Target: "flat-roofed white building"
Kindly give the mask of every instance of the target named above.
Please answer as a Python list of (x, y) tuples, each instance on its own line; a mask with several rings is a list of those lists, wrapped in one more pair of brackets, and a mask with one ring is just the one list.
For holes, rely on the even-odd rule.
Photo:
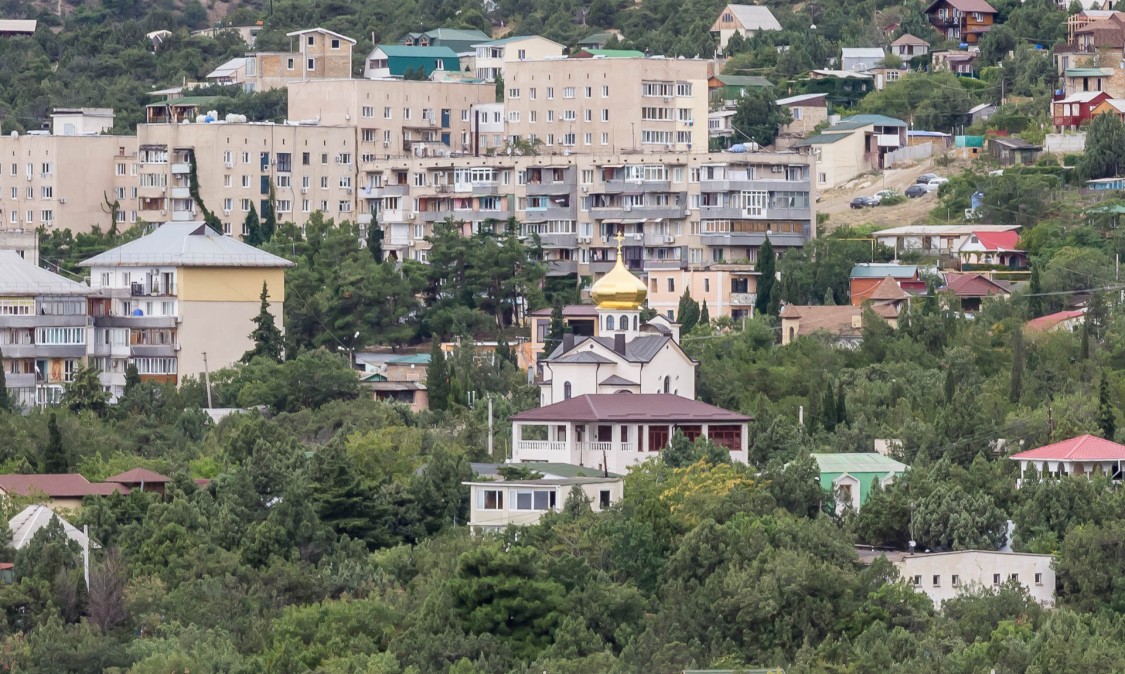
[[(588, 477), (545, 477), (541, 479), (523, 480), (472, 481), (463, 483), (470, 488), (471, 496), (469, 525), (475, 532), (498, 531), (510, 526), (529, 525), (536, 524), (547, 512), (557, 512), (561, 510), (572, 490), (578, 489), (588, 501), (595, 513), (607, 509), (623, 497), (623, 480), (619, 475)], [(587, 474), (596, 475), (597, 471), (586, 469)]]
[(1050, 555), (996, 551), (965, 550), (933, 553), (861, 553), (861, 558), (868, 560), (878, 556), (885, 556), (895, 565), (903, 579), (917, 591), (925, 594), (933, 601), (935, 608), (940, 609), (944, 602), (974, 588), (998, 588), (1006, 582), (1013, 581), (1024, 587), (1032, 598), (1044, 606), (1053, 606), (1055, 595), (1056, 575), (1052, 565), (1054, 557)]

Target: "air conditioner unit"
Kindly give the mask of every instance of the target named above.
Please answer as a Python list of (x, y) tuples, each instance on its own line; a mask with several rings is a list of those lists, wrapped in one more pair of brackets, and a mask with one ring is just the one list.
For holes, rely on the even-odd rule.
[(305, 187), (301, 187), (303, 188), (300, 188), (300, 193), (303, 194), (307, 194), (309, 188)]
[(166, 215), (166, 210), (161, 210), (160, 213), (162, 215)]
[(391, 146), (391, 142), (389, 141), (384, 141), (383, 144), (384, 147), (389, 147)]
[(27, 181), (31, 181), (32, 179), (32, 175), (27, 175), (26, 177)]
[(352, 194), (353, 192), (353, 188), (349, 187), (345, 189), (347, 194)]
[(632, 206), (628, 204), (625, 204), (623, 208), (624, 211), (629, 212), (632, 210)]
[(59, 202), (61, 205), (65, 205), (67, 202), (66, 198), (61, 198), (60, 197)]
[(772, 166), (771, 167), (771, 172), (774, 173), (782, 173), (784, 168), (785, 167), (783, 167), (779, 165), (774, 165)]
[(663, 98), (663, 102), (665, 103), (669, 103), (671, 100), (672, 99), (668, 96), (664, 96)]
[(224, 216), (225, 215), (230, 215), (231, 211), (230, 209), (223, 209)]
[(584, 194), (589, 192), (589, 187), (587, 186), (582, 186), (581, 188), (581, 192), (584, 193)]
[(415, 212), (411, 212), (407, 214), (407, 219), (412, 221), (416, 219), (417, 213)]
[(631, 235), (634, 240), (640, 240), (644, 237), (642, 233), (635, 233)]
[(234, 162), (232, 161), (229, 161), (225, 162), (225, 167), (228, 169), (232, 169), (234, 166)]

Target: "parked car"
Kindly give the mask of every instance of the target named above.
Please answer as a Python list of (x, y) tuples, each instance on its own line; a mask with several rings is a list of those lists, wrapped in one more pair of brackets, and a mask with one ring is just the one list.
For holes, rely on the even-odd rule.
[(1001, 169), (997, 169), (999, 170), (994, 170), (989, 172), (988, 175), (994, 177), (1004, 176), (1003, 175), (1005, 170)]
[(905, 190), (905, 195), (910, 198), (917, 198), (921, 197), (929, 192), (926, 186), (919, 184), (913, 184)]
[(874, 197), (864, 196), (854, 198), (849, 205), (853, 209), (858, 209), (874, 207), (879, 204), (879, 200)]
[(949, 182), (948, 179), (939, 177), (932, 180), (925, 184), (927, 191), (932, 192), (936, 192), (940, 187), (940, 186)]
[(897, 196), (899, 194), (896, 190), (891, 189), (887, 190), (882, 190), (878, 192), (873, 197), (880, 202), (885, 198)]
[(940, 177), (936, 174), (932, 173), (924, 173), (916, 178), (916, 184), (925, 184), (930, 182), (930, 181)]

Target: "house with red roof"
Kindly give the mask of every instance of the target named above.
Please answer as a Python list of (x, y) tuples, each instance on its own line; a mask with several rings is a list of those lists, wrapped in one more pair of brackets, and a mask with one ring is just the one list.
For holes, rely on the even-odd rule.
[(1087, 434), (1013, 455), (1009, 458), (1020, 463), (1020, 484), (1027, 470), (1033, 466), (1041, 476), (1085, 476), (1089, 478), (1095, 475), (1105, 475), (1116, 481), (1122, 480), (1122, 464), (1125, 460), (1125, 446), (1093, 435)]
[(732, 461), (748, 462), (748, 424), (752, 417), (673, 394), (646, 394), (622, 392), (611, 394), (591, 394), (581, 395), (512, 416), (512, 461), (566, 463), (623, 473), (631, 466), (655, 456), (666, 447), (677, 429), (690, 439), (704, 437), (730, 450)]
[(993, 7), (983, 0), (935, 0), (924, 11), (934, 28), (948, 39), (970, 44), (976, 44), (984, 33), (990, 31), (997, 12)]
[(104, 479), (106, 483), (122, 485), (132, 491), (155, 492), (163, 495), (165, 486), (173, 481), (171, 478), (147, 469), (139, 467)]
[(1084, 320), (1085, 308), (1076, 310), (1063, 311), (1039, 317), (1028, 321), (1025, 325), (1025, 331), (1034, 334), (1040, 334), (1061, 331), (1075, 332), (1082, 324)]
[(945, 274), (946, 284), (940, 291), (955, 300), (951, 304), (952, 308), (965, 312), (975, 312), (980, 310), (983, 300), (990, 297), (1005, 299), (1011, 296), (1011, 287), (1007, 282), (994, 280), (978, 273), (957, 273), (949, 272)]
[(1028, 253), (1019, 247), (1019, 234), (1016, 230), (1000, 231), (974, 231), (955, 249), (964, 270), (966, 265), (979, 265), (1002, 266), (1017, 270), (1027, 269), (1028, 263)]
[(42, 503), (53, 509), (75, 510), (81, 507), (82, 501), (86, 496), (107, 496), (115, 493), (126, 494), (130, 491), (128, 487), (120, 484), (100, 483), (91, 483), (81, 474), (8, 474), (0, 476), (0, 497), (30, 497), (42, 499)]

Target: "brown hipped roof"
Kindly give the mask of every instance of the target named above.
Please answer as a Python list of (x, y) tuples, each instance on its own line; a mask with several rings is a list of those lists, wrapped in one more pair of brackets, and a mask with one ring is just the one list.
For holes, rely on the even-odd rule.
[(907, 45), (929, 45), (925, 40), (908, 33), (903, 35), (891, 43), (892, 46)]
[(111, 477), (106, 478), (105, 482), (109, 483), (130, 484), (164, 484), (172, 482), (172, 478), (163, 475), (150, 470), (138, 467)]
[(888, 275), (874, 287), (870, 293), (865, 295), (864, 299), (875, 301), (896, 301), (906, 299), (910, 297), (892, 277)]
[(998, 12), (993, 7), (983, 0), (936, 0), (927, 7), (924, 13), (928, 14), (944, 2), (948, 4), (955, 9), (965, 13), (973, 12), (988, 13), (994, 14)]
[(79, 474), (51, 474), (37, 475), (9, 474), (0, 476), (0, 490), (10, 495), (29, 496), (40, 492), (52, 498), (79, 498), (89, 495), (105, 495), (116, 493), (129, 494), (129, 489), (123, 485), (102, 483), (91, 483)]
[(614, 394), (588, 394), (514, 415), (510, 420), (518, 422), (600, 422), (721, 423), (741, 423), (751, 421), (751, 417), (673, 394), (641, 394), (618, 393)]
[[(797, 332), (797, 336), (806, 336), (823, 331), (839, 337), (857, 337), (862, 334), (862, 327), (856, 319), (861, 318), (863, 307), (848, 305), (837, 306), (785, 305), (780, 314), (781, 319), (799, 320)], [(886, 320), (897, 318), (898, 313), (894, 306), (884, 304), (871, 307), (876, 315)]]

